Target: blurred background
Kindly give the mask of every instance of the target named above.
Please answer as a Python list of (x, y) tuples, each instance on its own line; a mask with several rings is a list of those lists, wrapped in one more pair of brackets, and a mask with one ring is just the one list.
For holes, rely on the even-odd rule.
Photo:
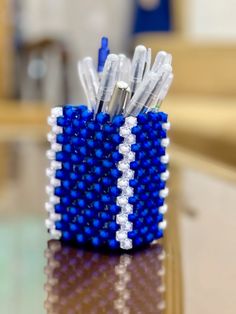
[(89, 55), (96, 59), (101, 36), (109, 36), (112, 53), (123, 52), (131, 56), (135, 45), (140, 43), (152, 48), (153, 56), (160, 50), (165, 50), (173, 54), (173, 63), (175, 78), (171, 91), (163, 105), (163, 109), (168, 113), (172, 124), (170, 153), (171, 159), (171, 184), (170, 209), (178, 213), (179, 247), (181, 257), (183, 284), (183, 303), (185, 314), (210, 313), (235, 313), (236, 253), (236, 67), (236, 1), (170, 0), (102, 0), (96, 1), (69, 0), (0, 0), (0, 216), (0, 237), (1, 241), (0, 258), (0, 313), (43, 313), (43, 268), (44, 264), (43, 253), (47, 237), (43, 223), (46, 179), (45, 170), (47, 163), (45, 156), (47, 127), (46, 118), (51, 107), (56, 105), (84, 103), (84, 97), (77, 76), (77, 60)]

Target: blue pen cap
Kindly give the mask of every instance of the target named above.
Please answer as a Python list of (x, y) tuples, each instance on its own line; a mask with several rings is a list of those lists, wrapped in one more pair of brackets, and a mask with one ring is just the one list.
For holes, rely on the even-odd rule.
[(99, 73), (103, 71), (104, 65), (108, 55), (110, 52), (110, 50), (108, 46), (109, 42), (107, 37), (102, 37), (101, 42), (101, 47), (99, 48), (98, 55), (98, 67), (97, 69)]

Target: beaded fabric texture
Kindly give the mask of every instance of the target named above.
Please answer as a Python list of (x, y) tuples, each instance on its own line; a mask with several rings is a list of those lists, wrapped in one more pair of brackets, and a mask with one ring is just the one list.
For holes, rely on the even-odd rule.
[(165, 151), (169, 141), (167, 134), (169, 127), (166, 114), (161, 112), (155, 113), (141, 114), (137, 117), (125, 117), (121, 115), (115, 116), (111, 122), (109, 115), (105, 113), (99, 113), (95, 119), (86, 106), (69, 106), (57, 107), (52, 109), (48, 122), (51, 127), (51, 131), (48, 135), (48, 139), (51, 144), (51, 148), (47, 153), (50, 165), (46, 172), (50, 182), (46, 189), (49, 199), (45, 206), (49, 215), (45, 223), (52, 238), (76, 243), (81, 246), (105, 247), (111, 249), (122, 249), (127, 250), (145, 245), (163, 236), (163, 230), (167, 226), (163, 216), (167, 210), (164, 198), (169, 194), (165, 184), (169, 174), (167, 167), (169, 158)]

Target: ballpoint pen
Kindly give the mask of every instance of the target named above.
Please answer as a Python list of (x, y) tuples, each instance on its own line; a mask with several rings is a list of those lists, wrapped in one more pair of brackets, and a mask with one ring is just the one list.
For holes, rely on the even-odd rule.
[(127, 83), (129, 83), (130, 77), (131, 62), (129, 58), (127, 58), (124, 54), (120, 54), (118, 55), (119, 59), (119, 63), (118, 74), (117, 81), (123, 81)]
[(166, 79), (163, 83), (163, 84), (160, 91), (156, 101), (156, 103), (154, 107), (150, 108), (151, 111), (155, 111), (155, 112), (159, 111), (161, 105), (168, 92), (171, 85), (173, 81), (174, 76), (173, 73), (169, 73), (169, 74)]
[(171, 65), (172, 59), (172, 55), (164, 51), (160, 51), (156, 56), (156, 57), (152, 66), (151, 71), (155, 72), (158, 71), (158, 70), (163, 64), (167, 64), (166, 63)]
[(84, 60), (78, 62), (78, 72), (81, 83), (87, 99), (88, 106), (90, 110), (94, 110), (96, 103), (96, 94), (97, 96), (98, 88), (99, 84), (98, 77), (93, 61), (91, 57), (87, 57), (83, 59)]
[(147, 50), (145, 64), (143, 75), (143, 79), (145, 75), (149, 72), (151, 64), (151, 48), (148, 48)]
[(172, 66), (168, 64), (163, 64), (159, 69), (157, 73), (159, 73), (160, 77), (156, 82), (156, 83), (153, 89), (150, 93), (148, 98), (147, 98), (141, 111), (143, 113), (147, 113), (153, 107), (157, 104), (159, 97), (160, 94), (166, 83), (167, 79), (172, 72)]
[(136, 90), (141, 82), (142, 81), (144, 72), (146, 59), (147, 50), (144, 45), (140, 45), (135, 48), (134, 55), (132, 60), (131, 69), (130, 85), (131, 93), (131, 97), (133, 96)]
[(123, 81), (118, 81), (116, 84), (112, 97), (108, 105), (108, 107), (107, 111), (109, 114), (112, 119), (114, 116), (122, 113), (123, 109), (126, 105), (130, 99), (130, 89), (127, 83)]
[(108, 39), (107, 37), (102, 37), (101, 42), (101, 46), (98, 51), (98, 65), (97, 70), (99, 74), (100, 77), (103, 70), (106, 59), (110, 52), (108, 44), (109, 44)]
[(165, 64), (161, 66), (157, 72), (154, 72), (150, 71), (145, 77), (139, 86), (137, 90), (131, 100), (125, 111), (125, 116), (131, 115), (133, 116), (137, 116), (140, 112), (144, 112), (148, 111), (150, 105), (153, 104), (153, 100), (156, 96), (159, 90), (163, 77), (166, 77), (167, 73), (171, 73), (172, 69), (171, 65)]
[(106, 111), (107, 107), (108, 104), (110, 100), (116, 83), (118, 67), (119, 65), (119, 58), (118, 56), (114, 54), (109, 54), (105, 63), (104, 69), (102, 73), (101, 80), (98, 91), (97, 96), (97, 102), (95, 112), (95, 114)]

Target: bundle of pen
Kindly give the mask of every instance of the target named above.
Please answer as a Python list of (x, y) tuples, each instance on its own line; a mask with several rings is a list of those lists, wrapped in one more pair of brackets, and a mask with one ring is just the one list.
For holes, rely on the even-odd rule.
[(96, 70), (92, 59), (88, 57), (79, 62), (78, 67), (80, 79), (87, 98), (87, 105), (56, 107), (52, 109), (48, 122), (51, 127), (51, 131), (48, 135), (48, 139), (51, 144), (51, 149), (46, 153), (50, 161), (50, 166), (46, 171), (51, 183), (45, 188), (50, 198), (46, 204), (46, 209), (49, 214), (46, 225), (52, 237), (75, 243), (81, 246), (87, 246), (126, 250), (143, 246), (163, 236), (163, 231), (166, 226), (164, 215), (167, 210), (165, 199), (168, 194), (166, 182), (169, 176), (168, 167), (169, 155), (165, 152), (169, 142), (167, 131), (170, 126), (167, 115), (159, 110), (161, 104), (167, 93), (173, 79), (171, 63), (171, 55), (165, 52), (159, 52), (151, 67), (151, 49), (147, 49), (143, 46), (136, 47), (132, 61), (124, 55), (109, 54), (108, 39), (102, 38), (102, 46), (99, 50), (98, 71)]

